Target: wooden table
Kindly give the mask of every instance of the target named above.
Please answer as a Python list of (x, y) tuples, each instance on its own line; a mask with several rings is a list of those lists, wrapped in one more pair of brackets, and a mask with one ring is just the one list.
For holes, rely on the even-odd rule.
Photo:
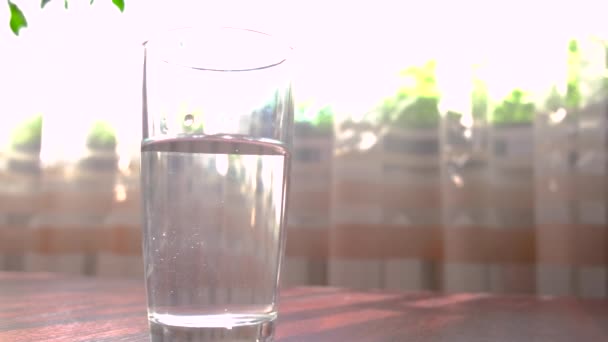
[[(534, 341), (608, 341), (608, 300), (579, 300), (568, 298), (535, 298), (527, 296), (500, 296), (485, 294), (464, 294), (442, 295), (430, 293), (412, 293), (377, 291), (360, 291), (323, 287), (304, 287), (283, 290), (277, 336), (279, 341)], [(0, 273), (0, 342), (25, 341), (146, 341), (148, 337), (143, 283), (138, 281), (98, 279), (36, 273)]]

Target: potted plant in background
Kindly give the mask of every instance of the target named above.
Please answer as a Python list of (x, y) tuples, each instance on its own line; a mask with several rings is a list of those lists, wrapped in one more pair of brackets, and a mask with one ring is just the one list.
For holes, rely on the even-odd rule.
[(12, 131), (9, 149), (6, 162), (6, 170), (3, 176), (2, 186), (0, 190), (0, 201), (2, 209), (2, 216), (0, 220), (0, 250), (4, 255), (0, 255), (0, 269), (17, 270), (23, 270), (23, 261), (27, 240), (27, 230), (33, 217), (37, 212), (40, 200), (39, 195), (40, 167), (40, 154), (42, 130), (42, 115), (36, 115), (23, 121)]
[[(527, 241), (533, 241), (535, 220), (534, 140), (534, 123), (537, 107), (531, 99), (531, 94), (521, 89), (517, 88), (512, 90), (490, 110), (488, 177), (488, 227), (493, 229), (487, 232), (494, 241), (502, 236), (519, 237)], [(488, 282), (490, 290), (529, 293), (535, 290), (534, 266), (530, 263), (515, 262), (511, 260), (526, 260), (535, 258), (527, 252), (515, 251), (497, 260), (492, 250), (487, 250), (490, 266)], [(496, 228), (502, 229), (502, 235), (494, 234)]]
[(8, 161), (8, 169), (15, 172), (31, 174), (35, 174), (39, 173), (40, 167), (39, 160), (40, 156), (42, 129), (42, 115), (35, 115), (21, 123), (13, 132), (11, 140), (11, 154)]
[(386, 191), (395, 196), (383, 196), (388, 202), (384, 203), (385, 223), (402, 224), (414, 227), (438, 226), (440, 217), (439, 186), (439, 123), (440, 119), (439, 106), (440, 96), (436, 73), (436, 61), (430, 61), (420, 66), (413, 66), (404, 70), (401, 74), (405, 83), (394, 97), (386, 100), (381, 107), (382, 119), (387, 130), (381, 137), (383, 158), (382, 162)]
[(99, 234), (108, 239), (109, 232), (105, 227), (105, 222), (110, 214), (110, 210), (116, 195), (115, 188), (118, 171), (117, 139), (115, 128), (108, 122), (101, 120), (92, 123), (86, 138), (86, 144), (87, 152), (78, 162), (76, 170), (76, 179), (77, 189), (82, 201), (87, 203), (86, 210), (78, 215), (82, 216), (80, 231), (87, 244), (84, 253), (84, 274), (96, 274), (97, 255), (102, 247), (100, 243)]
[[(493, 179), (506, 186), (510, 180), (517, 183), (523, 182), (529, 185), (533, 175), (532, 170), (534, 147), (533, 133), (536, 105), (529, 99), (531, 95), (520, 89), (514, 89), (494, 107), (490, 114), (490, 160)], [(524, 218), (522, 215), (509, 214), (505, 213), (505, 217), (498, 220), (507, 222), (514, 219)], [(523, 203), (516, 201), (514, 209)], [(524, 206), (532, 208), (532, 204)], [(505, 199), (501, 194), (496, 195)]]
[[(573, 173), (576, 161), (576, 135), (580, 112), (581, 97), (580, 84), (580, 55), (578, 49), (578, 44), (574, 39), (568, 43), (566, 92), (556, 86), (552, 88), (545, 102), (545, 107), (537, 117), (535, 137), (535, 151), (536, 187), (535, 192), (536, 258), (539, 263), (536, 268), (536, 287), (538, 292), (544, 294), (572, 294), (572, 268), (566, 265), (556, 265), (551, 255), (560, 255), (567, 261), (571, 253), (571, 232), (562, 228), (573, 224), (575, 206), (567, 196), (559, 196), (558, 193), (563, 193), (563, 189), (573, 188)], [(555, 241), (565, 241), (557, 246)]]
[(117, 171), (116, 136), (114, 128), (106, 121), (97, 121), (87, 127), (86, 123), (81, 123), (80, 128), (88, 131), (79, 142), (85, 146), (84, 152), (79, 152), (79, 159), (70, 158), (59, 162), (52, 168), (45, 168), (44, 175), (45, 203), (39, 214), (32, 237), (33, 247), (26, 259), (26, 268), (35, 271), (49, 271), (93, 275), (95, 271), (95, 255), (102, 240), (99, 235), (103, 230), (103, 223), (108, 214), (113, 199), (115, 178)]
[(385, 235), (377, 233), (376, 229), (382, 229), (383, 217), (382, 189), (384, 185), (381, 148), (379, 142), (380, 135), (385, 129), (380, 120), (379, 110), (372, 110), (366, 113), (367, 108), (356, 108), (365, 114), (360, 115), (356, 112), (340, 112), (339, 117), (335, 117), (334, 143), (331, 170), (331, 209), (330, 220), (331, 224), (328, 240), (328, 247), (331, 253), (328, 264), (328, 284), (336, 286), (348, 286), (348, 284), (359, 284), (356, 286), (376, 288), (381, 287), (383, 282), (383, 261), (369, 254), (375, 244), (376, 238)]
[(82, 170), (92, 171), (113, 170), (115, 169), (117, 160), (116, 149), (117, 143), (115, 130), (110, 124), (104, 121), (97, 121), (92, 126), (86, 140), (86, 146), (89, 154), (80, 161), (79, 166)]
[(481, 76), (482, 64), (466, 65), (472, 73), (467, 74), (469, 84), (458, 84), (463, 89), (449, 89), (454, 93), (462, 92), (461, 96), (468, 99), (468, 103), (454, 102), (451, 106), (461, 106), (450, 108), (450, 102), (442, 104), (443, 113), (442, 124), (441, 179), (443, 255), (444, 262), (442, 276), (443, 290), (450, 292), (472, 292), (489, 290), (487, 281), (489, 265), (485, 257), (480, 251), (484, 251), (483, 238), (487, 224), (487, 173), (488, 157), (487, 126), (488, 88), (485, 80)]
[[(94, 272), (96, 276), (105, 277), (127, 277), (131, 278), (143, 276), (141, 245), (141, 227), (140, 204), (141, 200), (139, 172), (139, 152), (135, 157), (129, 151), (122, 150), (118, 164), (118, 169), (116, 173), (112, 199), (108, 213), (103, 221), (103, 229), (98, 229), (98, 237), (100, 242), (93, 247), (96, 252)], [(195, 134), (202, 133), (202, 123), (192, 122), (188, 124), (184, 123), (183, 130)]]
[(533, 127), (536, 111), (536, 106), (530, 98), (530, 94), (520, 89), (514, 89), (492, 110), (490, 117), (490, 122), (492, 129), (492, 154), (496, 161), (504, 161), (507, 168), (511, 166), (515, 167), (520, 166), (526, 169), (529, 168), (533, 153), (533, 138), (532, 140)]
[[(427, 289), (435, 286), (430, 243), (437, 234), (441, 218), (440, 210), (439, 161), (439, 108), (440, 94), (436, 76), (436, 62), (432, 60), (423, 64), (409, 67), (399, 73), (401, 84), (394, 94), (386, 98), (374, 109), (365, 114), (359, 121), (354, 118), (340, 123), (337, 128), (332, 201), (332, 227), (330, 243), (333, 253), (348, 255), (354, 254), (352, 244), (357, 243), (359, 259), (331, 259), (330, 264), (330, 283), (338, 286), (356, 283), (365, 287), (382, 287), (408, 289)], [(413, 242), (419, 246), (418, 252), (394, 249), (389, 256), (378, 257), (375, 245), (386, 243), (388, 238), (396, 246)], [(399, 242), (389, 237), (394, 236), (408, 240)]]
[[(589, 250), (600, 251), (605, 250), (606, 233), (605, 229), (608, 219), (605, 214), (605, 205), (608, 198), (605, 191), (606, 186), (605, 155), (608, 99), (605, 86), (606, 54), (605, 43), (590, 36), (580, 36), (568, 41), (567, 84), (565, 93), (553, 92), (547, 103), (547, 114), (539, 117), (536, 165), (538, 169), (536, 195), (537, 219), (537, 291), (544, 294), (557, 295), (577, 295), (587, 297), (606, 296), (606, 288), (598, 283), (597, 279), (605, 278), (607, 274), (601, 267), (606, 259), (605, 253), (599, 259), (590, 257)], [(556, 263), (556, 256), (561, 261)]]

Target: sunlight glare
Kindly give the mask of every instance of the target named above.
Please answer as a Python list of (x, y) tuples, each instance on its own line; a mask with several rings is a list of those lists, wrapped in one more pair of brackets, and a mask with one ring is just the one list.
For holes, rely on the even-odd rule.
[(116, 184), (114, 188), (114, 197), (116, 202), (123, 202), (127, 199), (127, 195), (126, 188), (123, 184)]
[(460, 117), (460, 122), (459, 120), (460, 125), (461, 125), (466, 128), (472, 128), (474, 123), (474, 122), (473, 118), (471, 114), (465, 114)]
[(256, 206), (252, 207), (250, 217), (250, 226), (251, 228), (255, 228), (256, 218)]
[(229, 159), (228, 161), (229, 156), (226, 154), (219, 154), (217, 155), (216, 156), (216, 164), (215, 162), (216, 171), (222, 176), (226, 176), (228, 172), (229, 164)]
[(373, 147), (376, 143), (378, 139), (376, 135), (372, 132), (368, 131), (367, 132), (363, 132), (361, 135), (361, 139), (358, 145), (358, 149), (362, 151), (364, 151), (368, 150)]
[(560, 108), (556, 110), (556, 111), (549, 114), (549, 118), (551, 123), (555, 125), (555, 124), (559, 124), (561, 122), (566, 118), (567, 114), (567, 113), (566, 109), (562, 108)]
[(118, 167), (120, 171), (121, 172), (125, 175), (130, 175), (131, 172), (130, 167), (131, 159), (130, 161), (130, 156), (125, 153), (126, 154), (121, 154), (121, 155), (118, 162)]
[(461, 188), (464, 186), (464, 181), (462, 177), (460, 175), (456, 174), (452, 174), (450, 177), (453, 183), (456, 187)]

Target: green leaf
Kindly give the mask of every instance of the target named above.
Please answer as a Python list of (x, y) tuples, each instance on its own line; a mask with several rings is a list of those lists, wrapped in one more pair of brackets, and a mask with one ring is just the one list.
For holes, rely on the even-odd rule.
[(52, 0), (41, 0), (41, 8), (43, 8)]
[(67, 9), (68, 9), (69, 5), (68, 7), (68, 0), (64, 0), (64, 8)]
[(118, 7), (121, 12), (125, 11), (124, 10), (124, 0), (112, 0), (113, 4), (117, 7)]
[(27, 27), (27, 21), (23, 13), (18, 6), (13, 3), (9, 0), (8, 1), (10, 12), (10, 22), (9, 24), (11, 29), (15, 35), (19, 35), (20, 29)]

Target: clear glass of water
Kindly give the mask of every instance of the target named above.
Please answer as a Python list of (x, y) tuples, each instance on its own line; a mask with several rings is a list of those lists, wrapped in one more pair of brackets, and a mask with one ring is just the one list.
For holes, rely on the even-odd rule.
[(284, 250), (286, 205), (293, 120), (293, 107), (288, 58), (290, 48), (271, 36), (251, 30), (232, 28), (188, 28), (171, 31), (145, 43), (143, 98), (143, 134), (141, 162), (143, 209), (143, 244), (148, 310), (152, 341), (273, 341), (277, 309), (280, 264)]

